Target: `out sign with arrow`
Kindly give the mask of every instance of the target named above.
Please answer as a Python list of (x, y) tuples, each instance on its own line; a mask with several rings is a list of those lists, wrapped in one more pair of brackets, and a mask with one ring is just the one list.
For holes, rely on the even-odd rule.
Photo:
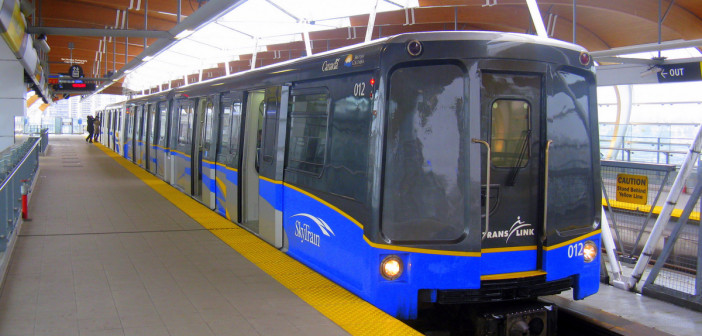
[(658, 81), (660, 83), (681, 82), (694, 81), (698, 81), (702, 80), (701, 62), (695, 62), (691, 63), (668, 64), (660, 65), (661, 71), (657, 73)]

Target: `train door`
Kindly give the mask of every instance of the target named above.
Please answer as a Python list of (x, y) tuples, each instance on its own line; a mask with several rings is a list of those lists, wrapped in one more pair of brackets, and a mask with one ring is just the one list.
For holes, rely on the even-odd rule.
[(213, 143), (214, 135), (214, 120), (215, 102), (212, 96), (205, 98), (200, 98), (198, 104), (196, 113), (193, 139), (194, 139), (193, 146), (192, 174), (193, 196), (204, 204), (213, 209), (215, 208), (215, 176), (216, 166), (215, 162), (216, 152), (216, 148)]
[(138, 166), (143, 166), (143, 158), (142, 154), (143, 146), (142, 138), (143, 128), (143, 106), (135, 106), (134, 127), (134, 161)]
[(139, 154), (138, 158), (139, 160), (139, 164), (142, 168), (147, 169), (148, 151), (147, 134), (149, 129), (148, 120), (149, 122), (148, 113), (149, 105), (146, 104), (141, 106), (139, 117)]
[(106, 135), (106, 136), (102, 138), (102, 142), (107, 148), (111, 148), (112, 132), (112, 127), (111, 129), (112, 121), (112, 115), (113, 115), (111, 110), (106, 110), (104, 114), (105, 120), (103, 120), (103, 128), (102, 132), (107, 134)]
[(259, 156), (261, 144), (261, 137), (263, 125), (263, 119), (265, 104), (265, 90), (248, 91), (245, 118), (245, 123), (242, 154), (241, 181), (241, 198), (242, 202), (241, 207), (241, 224), (253, 232), (259, 234)]
[(122, 123), (123, 117), (123, 112), (124, 114), (123, 108), (119, 108), (115, 110), (114, 131), (114, 148), (117, 153), (122, 153), (121, 144), (125, 142), (121, 137), (125, 133), (122, 129), (123, 121)]
[(154, 174), (156, 173), (158, 164), (157, 157), (157, 153), (156, 140), (159, 135), (155, 133), (160, 129), (157, 126), (156, 112), (157, 104), (150, 104), (148, 107), (148, 122), (147, 151), (147, 167), (150, 172)]
[(248, 93), (242, 167), (242, 190), (243, 196), (242, 213), (242, 224), (252, 230), (269, 243), (276, 247), (282, 247), (283, 240), (282, 219), (282, 187), (287, 106), (289, 87), (272, 87), (264, 90), (253, 91)]
[(159, 176), (165, 180), (167, 180), (165, 173), (166, 171), (165, 167), (167, 166), (166, 160), (168, 148), (167, 136), (168, 124), (168, 103), (164, 101), (159, 103), (158, 104), (157, 111), (159, 120), (158, 123), (158, 133), (155, 138), (156, 144), (156, 175)]
[(188, 99), (181, 99), (176, 102), (177, 105), (173, 112), (177, 114), (177, 128), (174, 129), (176, 138), (173, 142), (175, 147), (171, 150), (172, 170), (172, 184), (188, 195), (192, 195), (192, 181), (193, 177), (192, 164), (193, 144), (195, 105), (196, 101)]
[(124, 152), (125, 158), (134, 162), (136, 161), (135, 156), (136, 151), (135, 150), (135, 124), (136, 106), (130, 106), (126, 107), (125, 114), (125, 125), (124, 148)]
[[(482, 147), (482, 212), (490, 211), (484, 218), (482, 237), (482, 275), (535, 271), (541, 268), (539, 236), (543, 212), (542, 207), (542, 149), (541, 132), (542, 113), (541, 98), (542, 76), (538, 74), (500, 71), (482, 71), (481, 76), (481, 133), (480, 140), (485, 142), (473, 144)], [(487, 203), (490, 210), (485, 209)]]
[(242, 92), (231, 92), (221, 96), (220, 106), (219, 129), (219, 149), (217, 152), (216, 182), (219, 186), (216, 191), (216, 211), (232, 221), (240, 222), (239, 213), (239, 176), (240, 150), (241, 146), (242, 104), (243, 97)]

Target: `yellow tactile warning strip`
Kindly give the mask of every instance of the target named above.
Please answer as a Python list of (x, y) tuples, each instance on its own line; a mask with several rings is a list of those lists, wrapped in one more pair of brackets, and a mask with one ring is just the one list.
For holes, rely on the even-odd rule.
[(422, 335), (400, 321), (385, 313), (263, 241), (252, 234), (214, 212), (143, 169), (125, 159), (109, 149), (98, 143), (98, 147), (141, 180), (227, 244), (320, 312), (352, 335)]

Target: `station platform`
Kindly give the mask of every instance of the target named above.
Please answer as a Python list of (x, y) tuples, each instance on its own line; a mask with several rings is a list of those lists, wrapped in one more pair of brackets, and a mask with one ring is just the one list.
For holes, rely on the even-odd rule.
[[(375, 308), (148, 173), (98, 144), (87, 144), (82, 136), (51, 136), (49, 149), (40, 162), (40, 171), (30, 200), (29, 219), (23, 223), (0, 297), (0, 335), (125, 335), (420, 335), (415, 330)], [(599, 293), (582, 301), (572, 302), (570, 293), (545, 298), (591, 319), (609, 322), (613, 330), (625, 335), (637, 335), (637, 328), (646, 327), (673, 335), (702, 335), (702, 314), (602, 284)]]
[(40, 161), (40, 171), (30, 200), (29, 219), (23, 223), (0, 298), (0, 335), (126, 335), (328, 335), (371, 334), (366, 328), (381, 328), (391, 334), (413, 334), (413, 330), (344, 290), (139, 168), (96, 144), (87, 144), (82, 136), (51, 136), (48, 152)]

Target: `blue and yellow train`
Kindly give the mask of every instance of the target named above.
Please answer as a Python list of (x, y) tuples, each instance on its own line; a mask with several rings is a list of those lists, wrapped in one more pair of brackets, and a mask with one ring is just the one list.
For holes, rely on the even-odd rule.
[(600, 264), (600, 200), (598, 130), (594, 66), (589, 54), (576, 45), (529, 35), (486, 32), (430, 32), (399, 35), (128, 100), (99, 112), (108, 130), (102, 143), (249, 231), (391, 315), (404, 319), (415, 319), (420, 308), (442, 305), (516, 301), (573, 289), (574, 299), (581, 299), (598, 291)]

